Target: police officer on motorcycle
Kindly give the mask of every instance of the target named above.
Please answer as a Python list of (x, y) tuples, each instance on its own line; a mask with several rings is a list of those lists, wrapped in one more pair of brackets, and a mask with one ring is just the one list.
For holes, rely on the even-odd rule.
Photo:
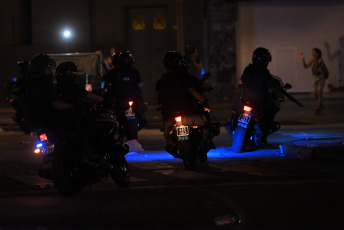
[(134, 99), (136, 106), (136, 112), (138, 119), (139, 127), (142, 128), (147, 124), (144, 113), (144, 101), (143, 101), (141, 88), (143, 85), (139, 72), (133, 67), (134, 59), (133, 55), (128, 51), (124, 51), (112, 56), (113, 69), (112, 69), (104, 75), (105, 84), (109, 86), (111, 97), (110, 99), (115, 101), (114, 107), (115, 111), (123, 111), (123, 106), (129, 98)]
[(56, 66), (54, 58), (46, 54), (37, 54), (32, 58), (28, 74), (26, 88), (27, 97), (29, 110), (26, 115), (27, 119), (27, 122), (31, 123), (32, 127), (36, 129), (47, 129), (52, 131), (56, 129), (58, 121), (58, 117), (57, 112), (66, 110), (73, 107), (74, 105), (66, 103), (58, 98), (58, 93), (57, 95), (55, 84), (53, 83), (54, 79), (53, 70)]
[[(272, 98), (274, 91), (275, 85), (275, 81), (267, 68), (269, 63), (272, 61), (272, 57), (268, 49), (262, 47), (258, 47), (253, 51), (252, 60), (252, 64), (249, 64), (245, 69), (241, 77), (242, 85), (239, 86), (241, 92), (240, 93), (244, 99), (244, 100), (249, 101), (255, 105), (256, 111), (258, 111), (257, 117), (261, 118), (262, 130), (266, 142), (266, 138), (269, 127), (275, 116), (275, 111), (273, 107)], [(234, 110), (238, 110), (242, 108), (242, 104), (240, 103), (239, 98), (236, 98), (236, 105)]]
[(200, 113), (196, 104), (196, 101), (200, 103), (209, 108), (206, 104), (206, 102), (201, 95), (194, 86), (193, 80), (192, 82), (190, 78), (194, 78), (181, 69), (181, 64), (182, 58), (181, 54), (175, 51), (171, 51), (164, 54), (163, 59), (163, 63), (167, 71), (162, 76), (156, 83), (156, 89), (155, 87), (154, 97), (161, 105), (161, 110), (164, 126), (164, 136), (167, 142), (165, 147), (166, 151), (173, 155), (173, 152), (171, 152), (171, 146), (175, 143), (171, 143), (171, 140), (168, 139), (168, 134), (173, 124), (174, 120), (174, 113), (182, 111), (188, 115), (193, 115), (195, 114), (200, 116)]
[(84, 141), (90, 146), (90, 151), (87, 152), (88, 156), (92, 157), (106, 153), (105, 144), (105, 136), (104, 136), (100, 126), (96, 123), (96, 114), (92, 108), (93, 104), (103, 101), (103, 97), (87, 91), (84, 87), (75, 83), (75, 80), (78, 72), (76, 64), (70, 60), (62, 63), (57, 66), (56, 71), (57, 91), (60, 98), (65, 102), (73, 105), (73, 112), (64, 114), (66, 119), (71, 124), (67, 128), (78, 127), (74, 132), (81, 132), (85, 139)]

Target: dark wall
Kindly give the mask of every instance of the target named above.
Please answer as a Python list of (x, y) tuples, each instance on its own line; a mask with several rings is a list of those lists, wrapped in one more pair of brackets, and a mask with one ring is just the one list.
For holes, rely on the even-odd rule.
[[(177, 35), (176, 4), (178, 0), (103, 0), (1, 0), (0, 5), (0, 28), (3, 33), (0, 37), (0, 47), (3, 53), (0, 58), (1, 64), (0, 88), (4, 89), (9, 78), (18, 72), (16, 65), (18, 60), (29, 60), (38, 52), (52, 53), (75, 52), (93, 52), (101, 49), (105, 55), (109, 55), (110, 48), (114, 47), (119, 50), (128, 49), (127, 18), (127, 9), (132, 8), (165, 6), (168, 10), (169, 25), (168, 32), (168, 42), (170, 49), (177, 50)], [(182, 4), (183, 8), (183, 27), (184, 43), (194, 45), (199, 49), (203, 62), (213, 70), (219, 66), (218, 60), (216, 65), (209, 61), (208, 55), (214, 55), (212, 43), (220, 41), (212, 37), (215, 33), (209, 26), (213, 17), (208, 12), (208, 8), (215, 2), (228, 4), (226, 0), (184, 0)], [(62, 38), (62, 30), (65, 26), (71, 28), (74, 35), (68, 42)], [(10, 106), (5, 100), (5, 90), (0, 90), (0, 106)], [(221, 79), (227, 80), (228, 65), (220, 73), (225, 73)], [(232, 36), (231, 32), (226, 29), (226, 34), (220, 33), (225, 37)], [(219, 60), (223, 59), (229, 53), (225, 51)], [(228, 21), (224, 20), (220, 22), (224, 27)], [(227, 8), (222, 8), (222, 14), (226, 14)], [(231, 49), (231, 45), (225, 48)]]

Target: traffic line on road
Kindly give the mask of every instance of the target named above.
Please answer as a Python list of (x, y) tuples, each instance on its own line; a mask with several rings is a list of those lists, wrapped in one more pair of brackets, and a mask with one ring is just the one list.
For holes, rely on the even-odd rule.
[(147, 170), (151, 170), (168, 169), (173, 169), (177, 167), (170, 165), (166, 163), (158, 162), (151, 162), (147, 161), (145, 162), (135, 162), (134, 166), (143, 169)]
[(207, 174), (195, 171), (189, 171), (183, 170), (174, 169), (170, 170), (155, 170), (154, 172), (169, 176), (185, 179), (207, 179), (220, 178), (219, 176), (211, 175), (212, 174)]
[(233, 171), (251, 175), (253, 175), (261, 177), (272, 177), (289, 176), (293, 176), (297, 175), (292, 173), (286, 172), (278, 171), (270, 169), (267, 169), (263, 167), (258, 167), (250, 164), (246, 164), (242, 162), (241, 162), (237, 164), (225, 165), (227, 166), (210, 164), (208, 166), (219, 169), (223, 172)]
[(11, 178), (15, 180), (29, 185), (32, 186), (40, 188), (53, 188), (53, 182), (50, 180), (43, 178), (39, 176), (33, 175), (20, 175), (18, 176), (8, 176)]

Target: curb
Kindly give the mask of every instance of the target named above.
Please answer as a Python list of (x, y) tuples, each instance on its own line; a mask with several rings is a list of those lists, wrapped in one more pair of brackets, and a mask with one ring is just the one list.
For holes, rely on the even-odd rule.
[(294, 140), (281, 145), (280, 146), (281, 153), (287, 158), (308, 159), (308, 160), (313, 159), (320, 159), (333, 160), (335, 159), (344, 160), (344, 137), (334, 137), (332, 138), (314, 138)]

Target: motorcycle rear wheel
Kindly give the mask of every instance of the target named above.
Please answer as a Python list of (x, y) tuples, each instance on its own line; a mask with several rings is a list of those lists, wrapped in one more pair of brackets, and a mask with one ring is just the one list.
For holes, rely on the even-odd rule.
[(194, 149), (191, 142), (188, 142), (184, 143), (180, 143), (178, 147), (179, 153), (182, 157), (184, 165), (187, 170), (192, 170), (196, 168), (198, 164), (198, 162), (195, 154)]
[(122, 188), (127, 187), (130, 183), (129, 169), (128, 166), (125, 156), (121, 154), (116, 155), (118, 156), (114, 156), (114, 158), (112, 158), (112, 165), (113, 167), (110, 174), (113, 180), (118, 186)]
[(237, 153), (240, 153), (244, 151), (246, 147), (246, 142), (245, 138), (246, 138), (247, 129), (239, 126), (235, 129), (234, 133), (232, 146), (232, 150)]
[(130, 119), (132, 120), (127, 120), (126, 123), (126, 134), (127, 140), (131, 140), (139, 138), (138, 137), (138, 132), (137, 119)]

